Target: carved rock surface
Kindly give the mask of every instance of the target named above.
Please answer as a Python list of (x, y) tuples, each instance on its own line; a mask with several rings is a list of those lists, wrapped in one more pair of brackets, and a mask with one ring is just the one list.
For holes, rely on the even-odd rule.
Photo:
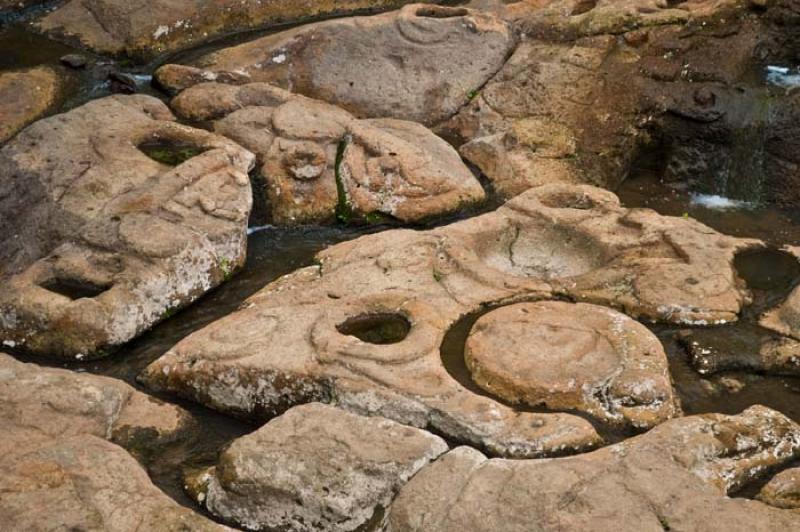
[(526, 32), (553, 37), (569, 38), (605, 34), (619, 34), (637, 29), (670, 24), (684, 24), (693, 20), (714, 15), (737, 6), (735, 0), (692, 0), (675, 3), (656, 0), (524, 0), (510, 4), (506, 9), (501, 11), (503, 18), (512, 22)]
[(178, 407), (160, 402), (115, 379), (22, 363), (7, 355), (0, 353), (0, 463), (1, 490), (0, 521), (8, 530), (47, 530), (61, 528), (88, 530), (132, 531), (139, 530), (227, 530), (178, 505), (155, 487), (142, 467), (125, 451), (111, 441), (137, 452), (144, 437), (148, 444), (164, 443), (181, 435), (191, 422), (189, 414)]
[(457, 142), (464, 157), (481, 169), (501, 196), (512, 197), (532, 187), (555, 182), (589, 183), (614, 189), (624, 179), (642, 134), (637, 127), (640, 117), (639, 96), (629, 66), (620, 59), (616, 40), (608, 37), (599, 37), (571, 43), (554, 43), (531, 40), (523, 41), (503, 68), (459, 114), (437, 128), (438, 133)]
[(393, 119), (359, 120), (335, 106), (293, 94), (267, 84), (255, 83), (239, 87), (214, 83), (206, 83), (189, 88), (175, 98), (173, 105), (180, 116), (196, 120), (214, 120), (214, 131), (237, 142), (257, 155), (265, 185), (265, 199), (258, 198), (270, 207), (272, 221), (285, 224), (330, 221), (338, 211), (339, 217), (387, 215), (408, 223), (455, 211), (466, 205), (482, 200), (485, 195), (482, 187), (451, 146), (419, 124)]
[(333, 402), (358, 413), (376, 414), (415, 426), (429, 426), (457, 441), (468, 442), (492, 453), (510, 456), (540, 456), (585, 449), (600, 440), (587, 421), (569, 414), (516, 412), (489, 398), (476, 395), (460, 384), (443, 366), (440, 348), (446, 332), (461, 318), (490, 304), (561, 296), (618, 307), (628, 313), (666, 322), (704, 324), (734, 320), (748, 295), (731, 267), (735, 252), (756, 242), (724, 236), (692, 220), (659, 216), (651, 210), (621, 208), (614, 194), (587, 186), (550, 185), (531, 190), (492, 213), (426, 232), (394, 230), (333, 246), (318, 255), (319, 264), (287, 275), (255, 294), (238, 311), (185, 338), (142, 374), (149, 386), (174, 392), (227, 413), (258, 419), (269, 418), (296, 404), (314, 401)]
[[(0, 219), (0, 277), (0, 344), (40, 354), (80, 358), (100, 356), (141, 333), (169, 313), (189, 303), (224, 280), (245, 258), (247, 222), (252, 202), (248, 173), (255, 156), (222, 137), (178, 124), (164, 104), (147, 96), (117, 96), (102, 99), (31, 125), (0, 150), (1, 212), (17, 214)], [(176, 154), (184, 154), (179, 160), (169, 160)]]
[(400, 491), (387, 516), (386, 529), (391, 532), (468, 530), (472, 531), (587, 530), (605, 531), (730, 530), (793, 530), (800, 527), (800, 515), (746, 499), (728, 498), (726, 494), (747, 482), (767, 468), (789, 463), (800, 451), (800, 427), (781, 414), (756, 405), (735, 416), (711, 414), (671, 420), (636, 438), (583, 455), (551, 460), (513, 461), (487, 458), (472, 448), (458, 447), (421, 471)]
[[(369, 17), (356, 17), (322, 22), (279, 33), (215, 52), (196, 61), (194, 65), (206, 71), (203, 76), (195, 75), (195, 79), (247, 75), (253, 81), (270, 83), (341, 107), (361, 117), (406, 119), (428, 125), (434, 124), (456, 113), (489, 78), (500, 69), (513, 46), (514, 40), (509, 28), (495, 17), (472, 10), (414, 3), (398, 11)], [(157, 76), (163, 85), (175, 85), (174, 66), (162, 67)]]
[(222, 453), (218, 465), (200, 475), (195, 495), (215, 515), (251, 530), (277, 529), (299, 531), (351, 531), (365, 525), (377, 511), (388, 506), (396, 492), (415, 472), (449, 449), (443, 440), (423, 430), (409, 427), (378, 417), (368, 418), (348, 413), (334, 407), (314, 403), (293, 408), (253, 433), (235, 441)]
[(371, 9), (389, 9), (398, 7), (409, 2), (400, 0), (152, 0), (69, 0), (36, 22), (37, 28), (53, 36), (70, 38), (99, 53), (112, 54), (124, 54), (145, 58), (197, 44), (223, 34), (304, 19), (351, 13)]
[[(54, 106), (60, 94), (61, 83), (58, 74), (52, 69), (48, 67), (37, 67), (23, 71), (0, 72), (0, 144), (10, 139), (16, 132), (43, 115)], [(0, 2), (0, 11), (3, 6)]]
[(674, 416), (676, 411), (666, 355), (659, 341), (646, 327), (616, 311), (594, 305), (559, 302), (538, 302), (512, 305), (487, 313), (476, 322), (466, 343), (465, 358), (473, 379), (480, 387), (510, 402), (556, 409), (572, 409), (585, 412), (608, 423), (627, 424), (642, 428), (654, 426)]

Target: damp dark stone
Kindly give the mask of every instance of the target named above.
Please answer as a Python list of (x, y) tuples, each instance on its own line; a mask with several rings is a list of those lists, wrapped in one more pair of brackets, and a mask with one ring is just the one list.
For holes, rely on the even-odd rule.
[(736, 255), (734, 265), (739, 275), (751, 289), (769, 291), (787, 291), (796, 285), (800, 277), (800, 261), (790, 253), (781, 250), (770, 248), (762, 248), (743, 251)]
[(73, 300), (96, 297), (108, 290), (110, 286), (97, 284), (84, 280), (64, 278), (54, 278), (46, 281), (39, 286), (49, 291), (69, 298)]
[(411, 325), (407, 318), (399, 314), (387, 313), (374, 313), (361, 315), (350, 318), (337, 326), (337, 330), (342, 334), (356, 337), (362, 341), (373, 344), (382, 345), (399, 343), (405, 339), (410, 331)]
[(597, 4), (597, 0), (580, 0), (575, 6), (570, 14), (574, 16), (580, 15), (588, 12), (594, 9)]
[(466, 16), (469, 14), (468, 10), (463, 8), (457, 8), (441, 6), (427, 6), (417, 9), (416, 14), (418, 17), (435, 18), (452, 18)]
[(138, 149), (150, 158), (162, 164), (170, 166), (177, 166), (190, 159), (207, 151), (206, 148), (200, 147), (189, 143), (164, 139), (154, 139), (146, 141), (138, 146)]

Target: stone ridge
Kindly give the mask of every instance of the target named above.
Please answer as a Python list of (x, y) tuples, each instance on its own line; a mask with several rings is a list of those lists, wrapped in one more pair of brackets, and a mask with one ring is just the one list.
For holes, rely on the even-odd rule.
[[(331, 247), (318, 255), (319, 265), (301, 269), (270, 284), (249, 299), (240, 310), (188, 336), (146, 370), (142, 377), (154, 389), (173, 392), (224, 412), (253, 419), (267, 419), (297, 404), (313, 401), (333, 402), (355, 412), (379, 415), (419, 427), (431, 427), (446, 436), (502, 456), (535, 457), (583, 450), (600, 443), (595, 429), (585, 420), (571, 414), (518, 412), (461, 386), (443, 365), (440, 349), (445, 334), (460, 318), (487, 306), (519, 301), (563, 297), (616, 307), (633, 316), (672, 323), (709, 324), (733, 321), (749, 294), (731, 266), (736, 253), (760, 242), (724, 236), (693, 220), (665, 217), (645, 209), (623, 209), (614, 194), (588, 186), (549, 185), (530, 190), (494, 212), (430, 231), (392, 230)], [(379, 334), (392, 321), (404, 320), (410, 325), (406, 335), (383, 342)], [(362, 341), (354, 324), (372, 322), (373, 336)]]

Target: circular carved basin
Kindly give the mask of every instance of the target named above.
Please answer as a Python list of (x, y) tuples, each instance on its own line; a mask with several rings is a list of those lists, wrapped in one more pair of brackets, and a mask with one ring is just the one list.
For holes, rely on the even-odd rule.
[(532, 277), (547, 280), (575, 277), (599, 268), (608, 262), (605, 252), (595, 241), (567, 227), (542, 224), (537, 226), (510, 227), (501, 234), (492, 245), (483, 250), (481, 258), (490, 267), (518, 277)]

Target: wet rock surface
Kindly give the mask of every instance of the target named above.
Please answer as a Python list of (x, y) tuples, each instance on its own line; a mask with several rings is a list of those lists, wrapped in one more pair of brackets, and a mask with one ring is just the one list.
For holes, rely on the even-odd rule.
[(749, 500), (728, 498), (726, 494), (749, 481), (767, 468), (789, 463), (800, 452), (800, 431), (797, 425), (778, 413), (763, 407), (752, 407), (738, 416), (708, 415), (687, 417), (666, 422), (646, 434), (588, 454), (554, 460), (514, 461), (487, 458), (472, 448), (457, 448), (421, 471), (401, 490), (386, 519), (386, 531), (486, 530), (556, 530), (571, 529), (655, 531), (693, 529), (718, 530), (739, 529), (758, 530), (793, 529), (798, 527), (798, 515)]
[(676, 410), (666, 357), (659, 340), (641, 324), (616, 311), (593, 305), (558, 302), (539, 302), (513, 305), (486, 314), (476, 322), (466, 343), (465, 358), (474, 380), (482, 388), (512, 403), (582, 411), (611, 424), (631, 424), (638, 427), (652, 427), (675, 415)]
[[(335, 246), (318, 255), (319, 266), (305, 268), (276, 281), (248, 300), (239, 311), (189, 336), (148, 368), (143, 377), (150, 387), (174, 392), (225, 412), (257, 419), (279, 414), (292, 405), (312, 401), (334, 402), (355, 412), (375, 414), (417, 426), (430, 426), (449, 437), (506, 456), (540, 456), (593, 447), (600, 439), (589, 423), (571, 414), (517, 412), (487, 397), (478, 396), (460, 385), (443, 366), (439, 350), (445, 334), (459, 319), (485, 305), (523, 299), (545, 299), (563, 295), (617, 306), (631, 313), (663, 321), (712, 323), (734, 319), (746, 295), (730, 266), (735, 251), (752, 243), (723, 236), (690, 220), (661, 217), (650, 211), (626, 211), (611, 193), (592, 188), (553, 185), (532, 190), (497, 211), (428, 232), (391, 231)], [(691, 276), (693, 283), (675, 282)]]
[(448, 449), (445, 442), (432, 434), (378, 417), (368, 418), (344, 412), (334, 407), (314, 403), (293, 408), (252, 434), (235, 441), (221, 456), (218, 465), (197, 475), (189, 484), (195, 495), (213, 514), (250, 530), (283, 529), (301, 531), (325, 530), (336, 531), (356, 530), (369, 522), (375, 513), (388, 506), (396, 492), (416, 472)]
[(0, 145), (7, 141), (22, 128), (43, 115), (57, 103), (60, 93), (61, 81), (58, 74), (52, 69), (47, 67), (39, 67), (23, 71), (0, 72)]
[(192, 423), (188, 413), (176, 406), (158, 401), (117, 380), (21, 363), (0, 352), (0, 424), (4, 435), (0, 444), (0, 468), (3, 497), (0, 506), (0, 520), (6, 528), (17, 530), (39, 530), (57, 527), (70, 527), (91, 530), (134, 531), (142, 528), (168, 530), (222, 530), (226, 529), (178, 505), (154, 486), (139, 463), (116, 443), (134, 452), (144, 451), (143, 445), (156, 445), (180, 436)]
[(215, 119), (213, 129), (218, 134), (234, 140), (257, 155), (264, 186), (264, 197), (255, 199), (269, 206), (271, 222), (289, 224), (332, 221), (335, 217), (347, 222), (351, 218), (369, 219), (384, 216), (404, 222), (415, 222), (454, 212), (484, 199), (485, 195), (480, 184), (451, 147), (424, 127), (412, 122), (390, 119), (359, 120), (337, 107), (290, 93), (269, 85), (255, 83), (237, 87), (221, 84), (209, 83), (195, 86), (181, 93), (172, 103), (180, 117), (204, 121)]
[[(515, 41), (508, 27), (498, 19), (480, 12), (457, 7), (441, 7), (425, 4), (415, 4), (387, 14), (330, 21), (301, 27), (213, 53), (196, 61), (194, 65), (206, 71), (206, 78), (246, 76), (253, 81), (266, 82), (342, 107), (359, 117), (404, 119), (430, 125), (452, 116), (503, 64)], [(186, 79), (170, 74), (169, 67), (164, 67), (157, 75), (163, 85), (175, 85), (175, 79)]]
[(224, 138), (178, 124), (166, 106), (150, 96), (108, 97), (31, 125), (0, 151), (0, 164), (4, 193), (0, 200), (1, 210), (19, 214), (1, 219), (3, 285), (0, 291), (0, 332), (5, 347), (23, 349), (42, 355), (81, 358), (102, 356), (225, 280), (243, 262), (246, 245), (246, 227), (252, 201), (247, 173), (253, 163), (253, 155)]
[(784, 335), (800, 340), (800, 288), (796, 288), (789, 296), (786, 301), (764, 315), (760, 322), (761, 325)]
[(49, 35), (73, 40), (99, 53), (122, 54), (151, 58), (157, 54), (180, 49), (234, 31), (243, 31), (265, 25), (274, 25), (327, 16), (344, 14), (370, 9), (387, 9), (404, 5), (404, 0), (347, 0), (341, 1), (319, 0), (282, 0), (265, 2), (261, 0), (227, 0), (219, 1), (159, 0), (155, 3), (147, 0), (122, 1), (118, 0), (99, 0), (87, 3), (81, 0), (69, 0), (36, 22), (36, 27)]

